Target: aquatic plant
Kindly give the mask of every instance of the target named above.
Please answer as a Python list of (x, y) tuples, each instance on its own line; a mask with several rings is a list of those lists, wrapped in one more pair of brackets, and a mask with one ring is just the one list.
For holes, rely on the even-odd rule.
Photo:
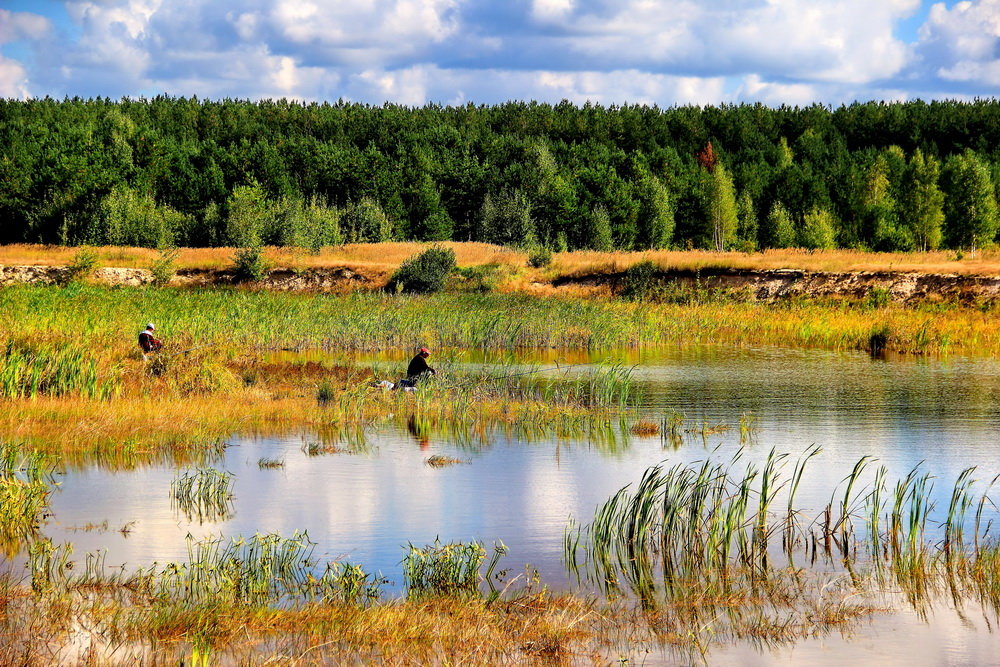
[(409, 597), (418, 597), (432, 595), (478, 596), (480, 580), (488, 584), (492, 593), (496, 594), (493, 575), (500, 558), (508, 552), (505, 545), (498, 541), (493, 545), (493, 554), (484, 574), (480, 575), (480, 568), (486, 557), (486, 549), (481, 542), (453, 542), (442, 544), (438, 539), (433, 544), (419, 547), (409, 543), (402, 563), (404, 581)]
[(362, 569), (346, 563), (330, 562), (318, 573), (312, 555), (316, 545), (305, 532), (297, 532), (289, 537), (273, 534), (256, 534), (250, 537), (196, 539), (188, 537), (188, 561), (156, 565), (140, 572), (135, 576), (149, 578), (151, 594), (161, 600), (183, 601), (188, 604), (209, 603), (225, 603), (243, 605), (272, 605), (291, 600), (364, 604), (378, 599), (382, 579), (365, 573)]
[[(794, 501), (807, 463), (820, 452), (813, 446), (798, 459), (789, 478), (783, 471), (788, 456), (771, 451), (762, 465), (751, 463), (740, 466), (741, 452), (725, 463), (707, 460), (700, 463), (650, 467), (633, 490), (626, 486), (600, 506), (587, 526), (569, 523), (564, 542), (564, 560), (571, 569), (591, 577), (609, 592), (628, 587), (650, 604), (658, 594), (670, 596), (678, 590), (677, 581), (700, 580), (721, 586), (732, 576), (765, 576), (775, 568), (772, 561), (779, 545), (791, 568), (798, 556), (815, 563), (842, 564), (853, 572), (861, 566), (880, 573), (884, 566), (912, 591), (913, 582), (934, 580), (936, 563), (944, 562), (951, 574), (963, 578), (974, 590), (981, 590), (982, 566), (1000, 546), (985, 539), (990, 527), (982, 524), (983, 508), (990, 503), (987, 494), (997, 478), (977, 495), (972, 492), (974, 468), (967, 469), (958, 475), (945, 516), (933, 518), (932, 476), (915, 468), (887, 494), (886, 469), (879, 465), (870, 484), (863, 481), (873, 461), (867, 457), (860, 458), (826, 505), (811, 521), (803, 522), (804, 511)], [(785, 511), (775, 512), (775, 503), (784, 494)], [(968, 511), (976, 507), (974, 526), (969, 526)], [(932, 538), (929, 524), (940, 526)], [(975, 534), (971, 541), (967, 538), (970, 527)]]
[(211, 468), (198, 468), (200, 469), (182, 471), (171, 483), (171, 497), (173, 505), (181, 511), (189, 521), (197, 519), (199, 523), (206, 521), (215, 521), (224, 520), (232, 515), (232, 489), (234, 477), (232, 473)]
[(50, 496), (54, 485), (51, 478), (55, 462), (49, 457), (36, 452), (25, 451), (15, 445), (0, 443), (0, 549), (9, 556), (17, 552), (23, 544), (36, 534), (48, 509)]

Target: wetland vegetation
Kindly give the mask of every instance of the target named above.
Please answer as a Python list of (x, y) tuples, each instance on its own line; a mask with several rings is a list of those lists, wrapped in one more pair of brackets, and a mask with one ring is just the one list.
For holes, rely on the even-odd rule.
[[(825, 508), (802, 507), (795, 498), (811, 449), (796, 463), (781, 453), (741, 466), (739, 459), (655, 467), (596, 511), (565, 526), (565, 563), (583, 585), (582, 591), (551, 591), (535, 572), (512, 573), (503, 566), (507, 548), (491, 539), (406, 546), (397, 573), (370, 572), (360, 563), (315, 557), (308, 534), (190, 538), (186, 560), (110, 567), (99, 552), (72, 557), (72, 545), (57, 545), (43, 535), (56, 470), (97, 468), (112, 470), (164, 465), (176, 469), (169, 493), (179, 521), (210, 525), (232, 518), (233, 477), (219, 465), (232, 434), (310, 432), (300, 449), (306, 457), (368, 452), (367, 435), (394, 427), (423, 443), (440, 438), (470, 444), (469, 452), (505, 433), (524, 440), (610, 442), (657, 437), (666, 453), (725, 433), (748, 448), (757, 447), (755, 415), (745, 413), (729, 424), (686, 420), (677, 412), (649, 412), (628, 351), (706, 344), (949, 355), (998, 356), (1000, 348), (993, 303), (895, 303), (876, 294), (854, 299), (797, 298), (768, 303), (693, 286), (631, 299), (608, 294), (529, 294), (516, 289), (464, 290), (457, 281), (438, 294), (274, 292), (253, 288), (105, 287), (81, 281), (62, 286), (20, 285), (0, 288), (0, 311), (7, 314), (0, 342), (0, 441), (0, 487), (3, 548), (12, 564), (26, 558), (27, 580), (13, 569), (0, 579), (3, 632), (0, 659), (26, 663), (205, 660), (320, 662), (327, 660), (538, 662), (635, 658), (645, 650), (701, 660), (718, 646), (742, 640), (773, 647), (850, 629), (900, 602), (885, 592), (896, 589), (918, 611), (942, 594), (977, 602), (994, 615), (1000, 592), (988, 480), (974, 487), (972, 470), (961, 473), (945, 507), (934, 507), (931, 472), (916, 470), (898, 480), (862, 458)], [(398, 379), (410, 350), (423, 344), (433, 348), (438, 375), (415, 392), (380, 391), (372, 381)], [(148, 319), (170, 344), (163, 353), (143, 361), (133, 336)], [(253, 466), (264, 474), (295, 475), (284, 456), (253, 456)], [(466, 459), (437, 455), (420, 459), (435, 474), (466, 468)], [(607, 353), (604, 364), (590, 365), (593, 353)], [(873, 334), (884, 335), (879, 350), (871, 350)], [(403, 587), (398, 596), (385, 575)]]

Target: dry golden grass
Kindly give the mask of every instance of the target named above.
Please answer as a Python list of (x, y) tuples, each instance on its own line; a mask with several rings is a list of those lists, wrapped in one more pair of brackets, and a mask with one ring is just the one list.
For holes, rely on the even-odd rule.
[[(505, 288), (533, 290), (559, 276), (586, 276), (620, 272), (638, 262), (650, 260), (665, 268), (684, 269), (719, 267), (760, 270), (793, 269), (820, 272), (884, 271), (974, 275), (1000, 275), (1000, 250), (986, 250), (958, 259), (955, 251), (900, 253), (878, 253), (849, 250), (813, 251), (798, 249), (784, 249), (750, 253), (739, 252), (681, 251), (603, 252), (579, 251), (554, 254), (552, 266), (534, 270), (527, 267), (527, 252), (483, 243), (448, 242), (439, 244), (454, 249), (460, 267), (495, 263), (519, 268), (516, 275), (506, 282)], [(265, 257), (273, 267), (299, 270), (348, 268), (376, 282), (384, 282), (403, 261), (429, 247), (427, 243), (391, 242), (375, 244), (353, 244), (326, 248), (315, 254), (300, 248), (272, 247), (265, 248)], [(70, 247), (17, 244), (0, 246), (0, 265), (62, 266), (69, 263), (78, 250)], [(234, 248), (180, 248), (175, 264), (178, 269), (225, 269), (233, 266)], [(159, 255), (156, 250), (142, 248), (95, 247), (99, 267), (149, 268)]]
[(820, 272), (888, 271), (975, 275), (1000, 275), (1000, 250), (981, 251), (957, 261), (955, 251), (943, 251), (904, 253), (878, 253), (849, 250), (812, 251), (798, 249), (781, 249), (750, 253), (739, 252), (685, 251), (670, 251), (620, 252), (604, 253), (584, 251), (555, 254), (553, 264), (558, 275), (577, 276), (620, 272), (640, 261), (652, 261), (664, 268), (693, 269), (712, 267), (757, 270), (792, 269)]
[[(351, 244), (335, 247), (328, 247), (317, 253), (294, 247), (265, 247), (265, 259), (275, 268), (303, 269), (348, 267), (362, 273), (389, 274), (408, 258), (427, 248), (432, 244), (409, 242), (391, 242), (376, 244)], [(70, 262), (79, 249), (73, 247), (14, 244), (0, 246), (0, 265), (21, 265), (64, 266)], [(483, 243), (458, 243), (448, 242), (440, 244), (455, 251), (458, 264), (464, 266), (494, 263), (509, 264), (524, 264), (527, 254), (502, 247)], [(175, 263), (177, 269), (223, 269), (232, 267), (236, 248), (221, 247), (217, 248), (179, 248)], [(98, 267), (147, 268), (160, 256), (154, 249), (108, 246), (91, 248), (97, 257)]]

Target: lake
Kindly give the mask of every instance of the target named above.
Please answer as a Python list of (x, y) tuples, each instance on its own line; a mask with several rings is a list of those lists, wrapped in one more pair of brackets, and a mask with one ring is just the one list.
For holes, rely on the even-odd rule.
[[(67, 470), (51, 503), (53, 515), (42, 531), (56, 542), (72, 541), (76, 554), (106, 548), (108, 564), (140, 565), (187, 558), (186, 537), (306, 530), (320, 558), (345, 558), (390, 578), (389, 591), (399, 591), (404, 545), (459, 540), (504, 541), (510, 552), (500, 563), (512, 576), (531, 566), (551, 588), (574, 586), (562, 562), (563, 538), (569, 516), (587, 523), (598, 505), (653, 465), (729, 459), (741, 449), (744, 460), (763, 462), (772, 449), (789, 455), (786, 471), (811, 444), (823, 449), (810, 463), (796, 502), (809, 517), (817, 514), (859, 458), (870, 455), (887, 467), (890, 485), (918, 465), (935, 476), (934, 497), (943, 506), (960, 471), (976, 465), (976, 479), (987, 481), (1000, 472), (1000, 362), (991, 359), (899, 357), (879, 360), (862, 353), (770, 348), (748, 349), (700, 347), (558, 357), (533, 354), (519, 360), (551, 367), (557, 359), (572, 366), (565, 373), (587, 372), (589, 363), (610, 362), (634, 365), (633, 376), (644, 391), (641, 412), (651, 420), (682, 414), (681, 441), (619, 433), (616, 437), (523, 440), (502, 431), (472, 442), (419, 437), (397, 427), (368, 432), (365, 445), (350, 452), (310, 455), (308, 445), (319, 438), (308, 432), (262, 437), (234, 434), (216, 467), (234, 473), (232, 515), (203, 521), (188, 516), (171, 502), (171, 484), (179, 472), (163, 464), (120, 473), (95, 467)], [(927, 625), (913, 614), (879, 615), (851, 637), (801, 642), (791, 649), (760, 651), (740, 646), (715, 653), (717, 659), (761, 664), (898, 658), (900, 664), (983, 663), (1000, 647), (983, 622), (962, 622), (944, 605)], [(488, 359), (456, 354), (447, 368), (481, 366)], [(434, 454), (462, 461), (439, 469), (426, 464)], [(363, 358), (359, 362), (402, 365), (405, 359)], [(261, 458), (283, 462), (282, 467), (260, 468)], [(914, 632), (935, 642), (908, 640)], [(741, 437), (740, 422), (753, 428)]]

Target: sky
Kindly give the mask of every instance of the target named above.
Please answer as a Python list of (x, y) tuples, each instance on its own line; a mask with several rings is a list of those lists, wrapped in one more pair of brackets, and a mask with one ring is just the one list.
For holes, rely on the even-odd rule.
[(509, 100), (670, 106), (760, 102), (769, 105), (847, 104), (853, 101), (992, 98), (1000, 96), (1000, 0), (925, 2), (915, 0), (275, 0), (0, 0), (0, 97), (151, 97), (159, 94), (216, 99), (286, 98), (307, 101), (347, 100), (375, 104), (494, 104)]

